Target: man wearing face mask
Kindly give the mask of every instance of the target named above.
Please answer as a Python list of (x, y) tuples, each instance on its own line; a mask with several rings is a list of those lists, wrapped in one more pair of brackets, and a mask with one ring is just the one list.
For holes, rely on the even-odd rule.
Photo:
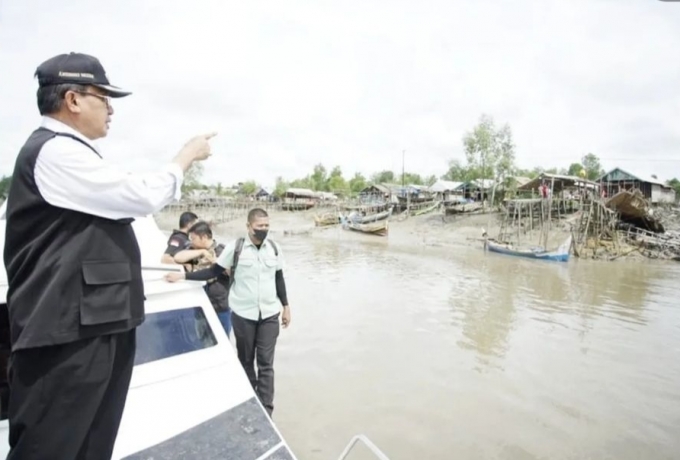
[[(291, 318), (283, 275), (283, 258), (279, 246), (268, 238), (269, 222), (268, 214), (263, 209), (257, 208), (249, 212), (247, 220), (248, 237), (240, 238), (226, 247), (214, 265), (207, 269), (186, 273), (174, 272), (166, 275), (166, 280), (172, 282), (184, 279), (191, 280), (208, 280), (226, 272), (230, 277), (229, 307), (232, 311), (232, 324), (239, 359), (251, 383), (264, 407), (271, 417), (273, 411), (274, 385), (274, 372), (273, 365), (276, 343), (279, 333), (279, 317), (284, 328), (288, 327)], [(254, 360), (257, 359), (257, 374), (254, 367)]]

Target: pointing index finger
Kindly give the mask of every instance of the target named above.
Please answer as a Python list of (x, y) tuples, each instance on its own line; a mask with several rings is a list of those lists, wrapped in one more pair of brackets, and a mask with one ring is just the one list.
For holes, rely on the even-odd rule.
[(217, 132), (212, 132), (208, 134), (205, 134), (204, 137), (207, 141), (208, 140), (217, 135)]

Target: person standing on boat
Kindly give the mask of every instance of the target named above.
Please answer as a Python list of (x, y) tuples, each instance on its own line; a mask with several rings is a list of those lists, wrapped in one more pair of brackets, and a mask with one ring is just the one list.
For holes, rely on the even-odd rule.
[[(188, 229), (198, 221), (198, 217), (195, 213), (186, 211), (181, 214), (179, 220), (179, 230), (174, 229), (167, 242), (167, 247), (161, 259), (161, 263), (169, 264), (184, 263), (202, 255), (199, 251), (190, 251), (189, 248), (191, 244), (188, 234)], [(180, 253), (179, 258), (175, 257)], [(177, 262), (178, 258), (181, 262)]]
[[(249, 212), (247, 220), (247, 237), (241, 238), (226, 247), (216, 262), (208, 269), (187, 273), (172, 272), (166, 275), (166, 280), (173, 282), (184, 279), (191, 280), (205, 280), (227, 271), (232, 279), (229, 295), (229, 305), (232, 311), (232, 323), (239, 359), (262, 404), (271, 417), (274, 407), (274, 362), (275, 348), (279, 332), (279, 318), (284, 329), (290, 325), (291, 317), (283, 274), (283, 257), (277, 244), (268, 238), (269, 218), (265, 210), (257, 208)], [(257, 373), (253, 366), (257, 358)]]
[[(191, 261), (191, 267), (190, 272), (198, 271), (212, 266), (223, 251), (225, 246), (217, 243), (213, 237), (213, 233), (210, 226), (207, 222), (199, 221), (188, 230), (191, 245), (189, 250), (200, 251), (203, 253), (200, 257)], [(228, 337), (230, 337), (232, 328), (231, 321), (231, 311), (228, 305), (229, 283), (230, 277), (223, 272), (218, 275), (206, 280), (205, 291)]]
[(38, 78), (37, 105), (42, 118), (41, 126), (30, 135), (17, 156), (7, 201), (4, 258), (8, 280), (7, 302), (10, 325), (11, 360), (9, 372), (9, 460), (77, 459), (110, 460), (127, 397), (136, 348), (135, 330), (144, 320), (144, 291), (139, 247), (131, 224), (135, 217), (148, 216), (180, 197), (184, 174), (194, 161), (204, 160), (210, 156), (209, 140), (214, 134), (191, 138), (171, 161), (149, 174), (130, 174), (117, 168), (114, 161), (106, 160), (92, 141), (107, 136), (113, 110), (110, 100), (132, 94), (111, 85), (99, 60), (83, 53), (60, 54), (40, 64), (34, 75)]

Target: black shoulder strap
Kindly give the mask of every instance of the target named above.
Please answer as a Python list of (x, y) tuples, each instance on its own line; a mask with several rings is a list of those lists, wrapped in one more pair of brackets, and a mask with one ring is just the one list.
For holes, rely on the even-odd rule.
[(278, 256), (278, 250), (277, 246), (274, 242), (274, 241), (268, 239), (267, 241), (271, 244), (275, 252), (275, 256), (279, 257)]
[(231, 270), (231, 276), (232, 280), (233, 280), (236, 267), (237, 267), (238, 262), (243, 246), (245, 238), (241, 237), (236, 241), (235, 246), (233, 257), (233, 260)]
[[(92, 146), (83, 140), (71, 134), (59, 132), (52, 131), (46, 128), (41, 127), (40, 130), (51, 132), (55, 136), (67, 137), (77, 141), (89, 148), (93, 152), (100, 158), (102, 157)], [(120, 219), (113, 219), (115, 222), (126, 225), (131, 223), (136, 220), (133, 218), (122, 218)]]
[(102, 158), (100, 154), (90, 145), (86, 142), (76, 136), (66, 133), (61, 133), (57, 132), (56, 134), (57, 136), (68, 137), (73, 139), (81, 143), (86, 146), (91, 150), (98, 156)]
[(38, 129), (40, 129), (46, 131), (52, 132), (55, 136), (68, 137), (81, 143), (87, 147), (91, 150), (98, 156), (102, 158), (100, 154), (89, 144), (83, 140), (79, 138), (78, 137), (68, 133), (56, 132), (43, 127), (42, 127)]

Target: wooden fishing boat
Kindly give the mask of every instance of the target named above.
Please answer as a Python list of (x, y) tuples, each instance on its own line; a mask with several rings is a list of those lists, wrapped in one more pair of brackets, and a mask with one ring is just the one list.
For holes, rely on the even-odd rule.
[(349, 221), (345, 224), (347, 229), (355, 231), (369, 234), (379, 236), (387, 236), (388, 234), (389, 220), (387, 219), (365, 224)]
[(377, 213), (380, 212), (387, 211), (394, 207), (394, 203), (386, 202), (369, 202), (353, 205), (345, 205), (344, 209), (349, 212), (353, 211)]
[(335, 212), (330, 212), (320, 215), (315, 215), (314, 218), (315, 222), (315, 226), (326, 226), (340, 224), (341, 220), (339, 213)]
[(303, 201), (284, 201), (281, 205), (281, 209), (284, 211), (301, 211), (308, 210), (315, 206), (315, 202)]
[(431, 207), (436, 201), (431, 194), (419, 194), (421, 195), (401, 196), (397, 196), (397, 206), (399, 211), (402, 212), (408, 211), (412, 214), (414, 211), (423, 209)]
[(469, 213), (475, 212), (480, 210), (484, 207), (481, 202), (455, 202), (451, 203), (446, 203), (444, 207), (444, 214), (449, 215)]
[(412, 214), (414, 216), (418, 216), (426, 214), (431, 212), (435, 210), (439, 207), (441, 202), (437, 201), (432, 204), (426, 207), (413, 211)]
[(391, 216), (392, 212), (392, 207), (386, 211), (365, 215), (353, 213), (348, 216), (348, 219), (355, 223), (366, 224), (383, 220), (387, 219)]
[(493, 239), (485, 239), (485, 248), (490, 251), (507, 255), (551, 261), (567, 262), (570, 257), (572, 238), (570, 235), (556, 250), (549, 251), (542, 247), (538, 246), (521, 248), (516, 246), (511, 243), (503, 242), (499, 242)]

